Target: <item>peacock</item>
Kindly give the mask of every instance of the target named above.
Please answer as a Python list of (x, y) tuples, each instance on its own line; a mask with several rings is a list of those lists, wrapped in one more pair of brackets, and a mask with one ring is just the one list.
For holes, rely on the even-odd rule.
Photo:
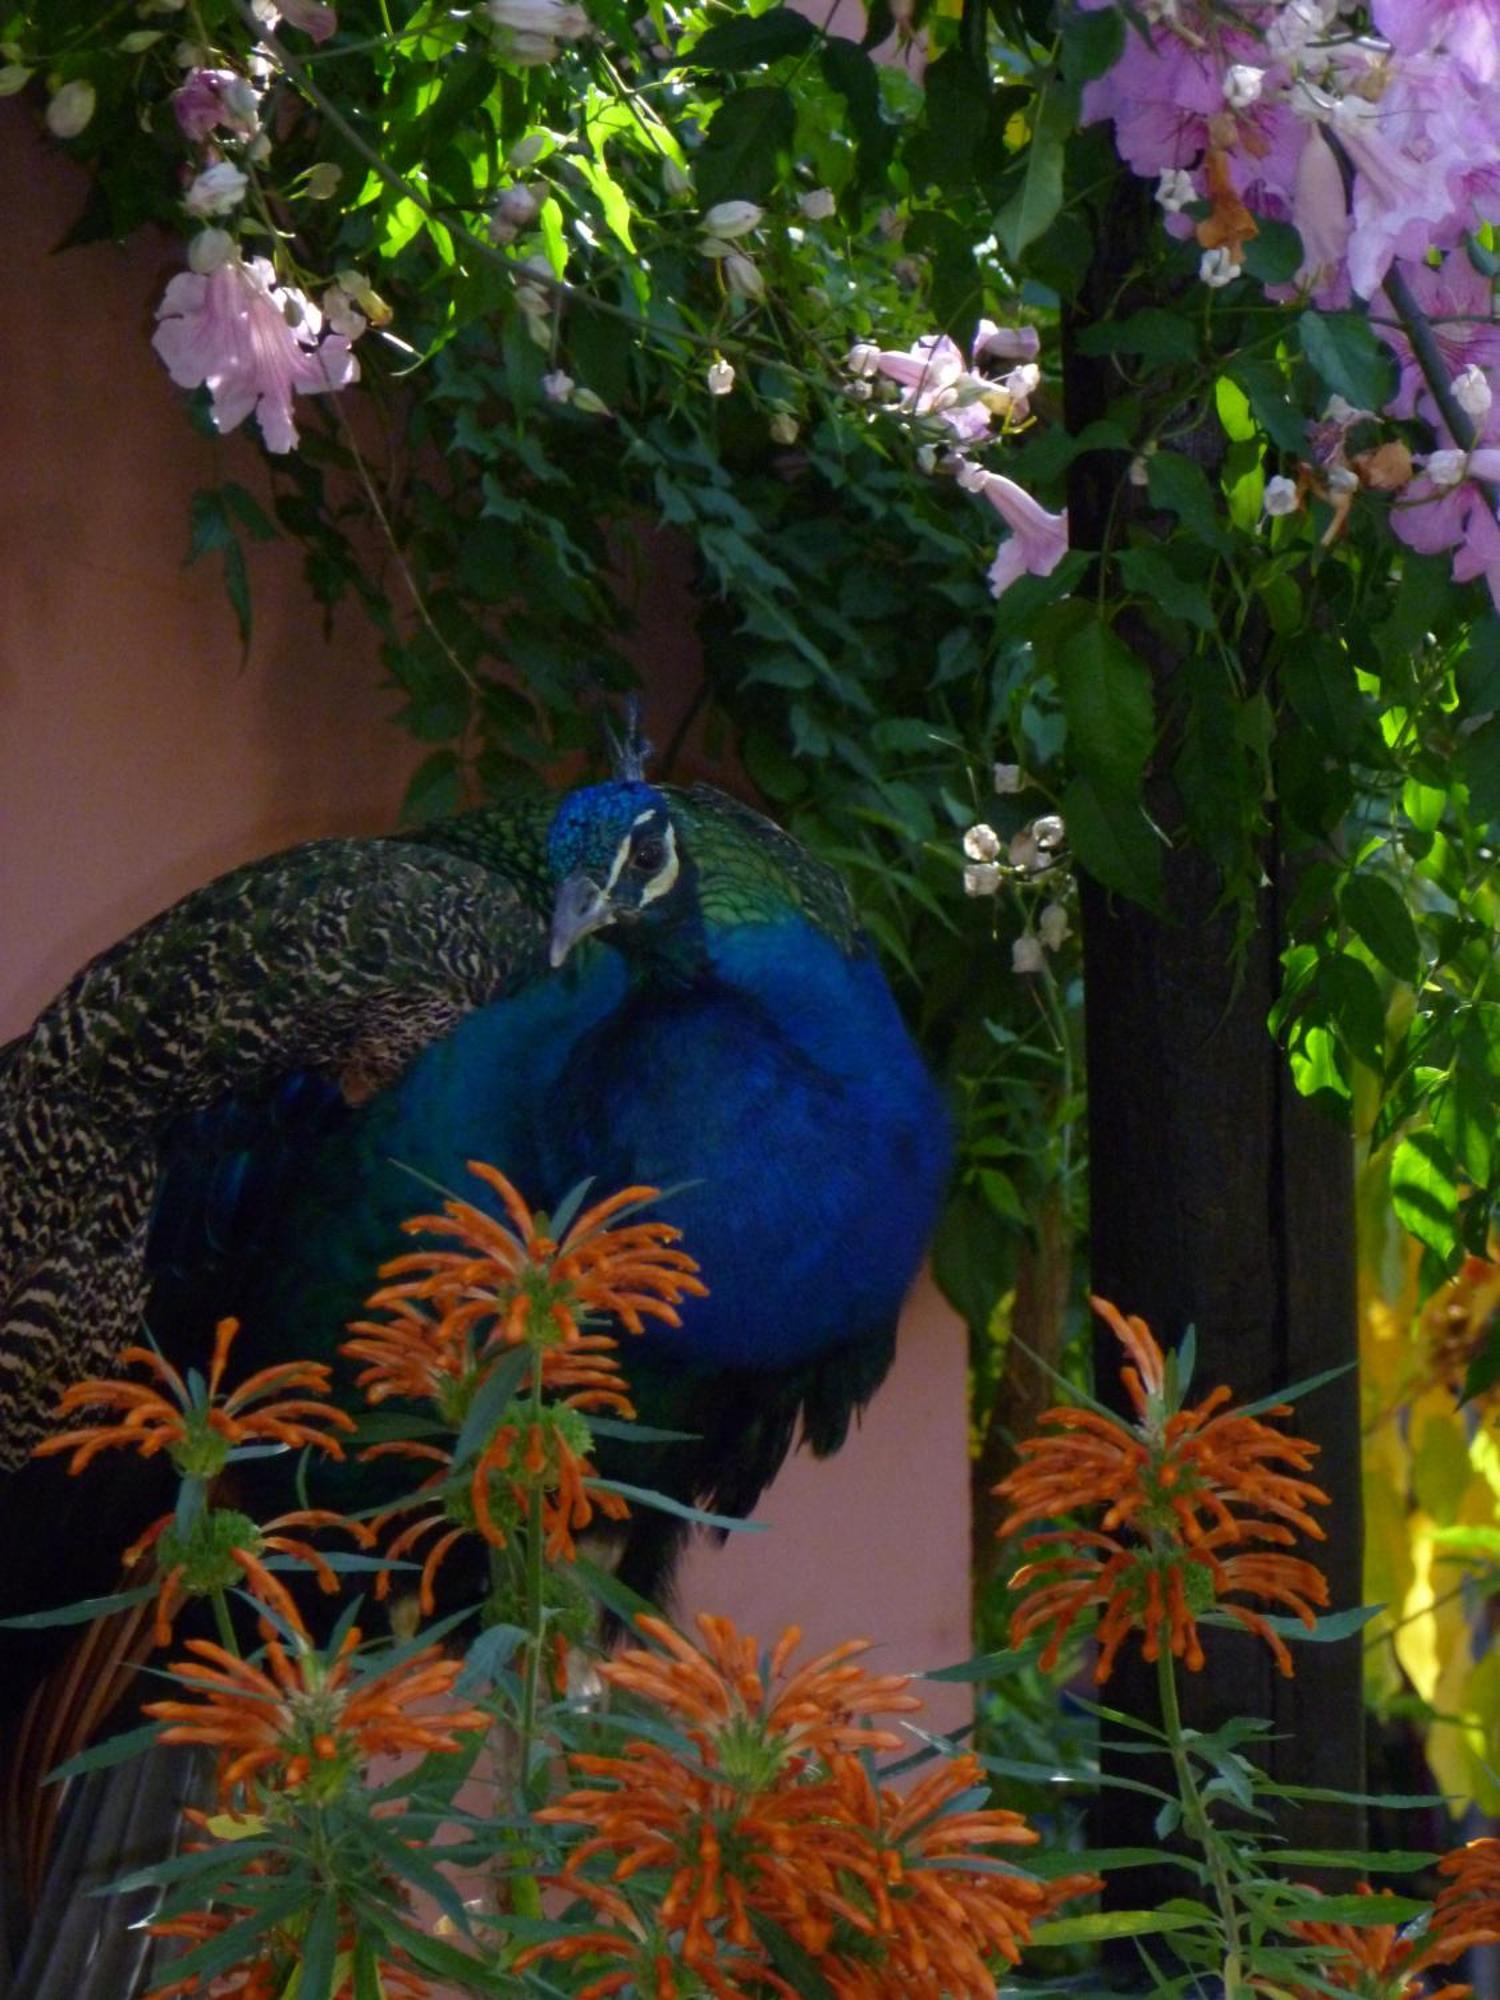
[[(140, 1471), (103, 1462), (77, 1482), (29, 1456), (64, 1384), (103, 1370), (144, 1325), (170, 1358), (200, 1356), (219, 1317), (238, 1316), (244, 1368), (300, 1354), (330, 1359), (407, 1217), (439, 1187), (474, 1193), (465, 1162), (491, 1161), (543, 1208), (591, 1177), (600, 1190), (649, 1183), (702, 1266), (708, 1296), (684, 1301), (680, 1328), (653, 1324), (625, 1358), (641, 1420), (679, 1440), (631, 1447), (600, 1441), (601, 1470), (726, 1515), (747, 1514), (800, 1433), (815, 1454), (833, 1453), (889, 1368), (899, 1310), (932, 1228), (950, 1159), (946, 1114), (837, 874), (757, 811), (710, 787), (651, 784), (633, 734), (609, 779), (554, 799), (529, 797), (383, 838), (316, 841), (239, 869), (187, 897), (84, 968), (0, 1064), (0, 1614), (109, 1590), (121, 1541), (149, 1505), (128, 1489)], [(660, 1600), (687, 1530), (678, 1518), (638, 1507), (613, 1554), (622, 1584)], [(125, 1943), (87, 1944), (100, 1984), (82, 1983), (82, 1963), (24, 1962), (14, 2000), (129, 1993)]]

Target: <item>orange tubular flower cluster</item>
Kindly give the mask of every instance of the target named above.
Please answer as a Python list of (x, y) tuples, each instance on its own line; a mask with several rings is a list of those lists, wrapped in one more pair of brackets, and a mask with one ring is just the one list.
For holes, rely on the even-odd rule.
[[(994, 1490), (1011, 1504), (999, 1533), (1007, 1537), (1034, 1524), (1095, 1506), (1104, 1510), (1097, 1529), (1054, 1530), (1029, 1536), (1021, 1544), (1029, 1560), (1011, 1577), (1012, 1588), (1027, 1593), (1012, 1618), (1012, 1645), (1044, 1629), (1050, 1634), (1041, 1664), (1050, 1668), (1077, 1619), (1092, 1606), (1101, 1610), (1096, 1681), (1107, 1679), (1120, 1646), (1133, 1629), (1142, 1632), (1144, 1657), (1155, 1660), (1164, 1648), (1195, 1671), (1204, 1663), (1196, 1618), (1216, 1607), (1266, 1641), (1283, 1673), (1291, 1675), (1291, 1657), (1279, 1634), (1253, 1608), (1224, 1600), (1233, 1592), (1284, 1605), (1310, 1627), (1328, 1600), (1327, 1581), (1313, 1563), (1282, 1553), (1299, 1531), (1321, 1539), (1324, 1531), (1307, 1510), (1328, 1500), (1305, 1476), (1318, 1447), (1274, 1429), (1254, 1415), (1226, 1407), (1232, 1392), (1220, 1386), (1193, 1408), (1170, 1408), (1165, 1357), (1145, 1323), (1096, 1298), (1093, 1304), (1130, 1356), (1120, 1374), (1136, 1413), (1135, 1423), (1093, 1409), (1055, 1408), (1040, 1417), (1051, 1433), (1022, 1442), (1018, 1467)], [(1285, 1417), (1290, 1406), (1277, 1404), (1266, 1414)]]
[[(642, 1332), (644, 1315), (678, 1326), (677, 1303), (685, 1296), (705, 1296), (694, 1259), (674, 1247), (681, 1233), (666, 1222), (645, 1221), (610, 1229), (611, 1218), (657, 1197), (659, 1189), (627, 1187), (581, 1213), (558, 1242), (541, 1232), (532, 1212), (507, 1177), (486, 1163), (471, 1161), (468, 1169), (496, 1192), (514, 1228), (468, 1203), (450, 1198), (440, 1214), (410, 1218), (403, 1230), (458, 1238), (461, 1250), (413, 1252), (382, 1266), (381, 1277), (398, 1280), (375, 1294), (370, 1306), (407, 1315), (416, 1301), (432, 1305), (445, 1341), (464, 1341), (483, 1328), (482, 1347), (546, 1344), (539, 1322), (561, 1343), (572, 1347), (582, 1338), (579, 1314), (610, 1314), (634, 1334)], [(383, 1384), (379, 1361), (352, 1344), (345, 1350), (372, 1361), (366, 1394)], [(382, 1393), (412, 1393), (391, 1386)]]
[[(1451, 1982), (1431, 1991), (1421, 1976), (1435, 1967), (1448, 1965), (1472, 1948), (1500, 1943), (1500, 1841), (1486, 1837), (1448, 1854), (1437, 1866), (1448, 1881), (1436, 1899), (1425, 1932), (1405, 1932), (1395, 1924), (1366, 1926), (1303, 1921), (1288, 1926), (1296, 1935), (1320, 1949), (1319, 1976), (1331, 1986), (1373, 2000), (1467, 2000), (1474, 1990), (1465, 1982)], [(1297, 2000), (1314, 2000), (1312, 1989), (1296, 1988)], [(1360, 1883), (1356, 1892), (1369, 1897), (1375, 1894), (1368, 1883)]]
[[(593, 1780), (540, 1812), (541, 1820), (587, 1828), (559, 1883), (597, 1909), (608, 1926), (530, 1948), (518, 1963), (588, 1954), (622, 1962), (579, 1993), (600, 1996), (633, 1981), (641, 1992), (676, 1993), (675, 1984), (653, 1985), (648, 1968), (674, 1959), (713, 1994), (787, 1990), (757, 1954), (756, 1918), (770, 1919), (810, 1955), (841, 2000), (872, 2000), (896, 1991), (926, 1999), (993, 1995), (987, 1956), (1015, 1961), (1037, 1914), (1080, 1885), (1048, 1888), (1019, 1873), (980, 1872), (965, 1864), (991, 1847), (1030, 1844), (1036, 1837), (1013, 1812), (948, 1809), (981, 1778), (976, 1760), (959, 1759), (904, 1800), (873, 1785), (857, 1752), (899, 1747), (900, 1738), (865, 1719), (921, 1706), (904, 1675), (875, 1676), (854, 1661), (867, 1642), (849, 1641), (791, 1673), (787, 1665), (800, 1635), (789, 1630), (761, 1669), (755, 1644), (725, 1619), (700, 1616), (701, 1648), (652, 1617), (637, 1622), (662, 1650), (631, 1649), (599, 1668), (602, 1677), (664, 1712), (687, 1740), (682, 1751), (660, 1741), (628, 1741), (619, 1756), (572, 1756), (573, 1775)], [(633, 1911), (627, 1885), (644, 1870), (665, 1881), (649, 1884), (650, 1927)], [(585, 1871), (602, 1861), (611, 1865), (608, 1883)]]
[[(404, 1227), (458, 1238), (462, 1249), (413, 1252), (382, 1267), (387, 1282), (368, 1303), (387, 1318), (357, 1321), (342, 1351), (363, 1364), (357, 1383), (372, 1404), (394, 1397), (433, 1401), (445, 1420), (457, 1424), (506, 1349), (525, 1343), (531, 1355), (511, 1406), (471, 1463), (455, 1466), (451, 1451), (432, 1443), (399, 1440), (372, 1446), (364, 1457), (407, 1456), (437, 1467), (418, 1492), (385, 1512), (376, 1528), (418, 1508), (426, 1510), (400, 1530), (386, 1550), (393, 1562), (424, 1548), (418, 1600), (427, 1616), (435, 1608), (435, 1577), (445, 1557), (471, 1528), (497, 1549), (509, 1540), (502, 1512), (527, 1518), (536, 1495), (548, 1559), (568, 1562), (576, 1556), (575, 1536), (597, 1516), (625, 1519), (629, 1510), (619, 1496), (590, 1488), (595, 1470), (562, 1412), (634, 1414), (611, 1335), (581, 1328), (579, 1315), (607, 1312), (638, 1334), (646, 1314), (676, 1326), (681, 1298), (706, 1295), (693, 1258), (673, 1247), (680, 1232), (659, 1221), (609, 1227), (613, 1218), (657, 1196), (654, 1188), (630, 1187), (584, 1211), (557, 1242), (547, 1235), (514, 1186), (493, 1167), (471, 1161), (471, 1171), (498, 1194), (509, 1224), (457, 1199), (446, 1203), (442, 1215), (413, 1217)], [(547, 1400), (540, 1412), (520, 1407), (539, 1395)], [(382, 1572), (376, 1590), (386, 1595), (390, 1573)]]
[(158, 1647), (169, 1643), (173, 1618), (189, 1596), (242, 1579), (244, 1588), (274, 1611), (298, 1633), (304, 1630), (301, 1614), (286, 1588), (266, 1567), (262, 1557), (268, 1551), (291, 1556), (312, 1570), (323, 1593), (337, 1594), (337, 1574), (319, 1551), (301, 1536), (286, 1534), (286, 1529), (334, 1529), (349, 1534), (362, 1550), (373, 1549), (376, 1537), (366, 1524), (325, 1509), (292, 1510), (259, 1527), (240, 1514), (216, 1509), (205, 1520), (205, 1533), (212, 1534), (214, 1520), (228, 1522), (241, 1532), (223, 1548), (223, 1575), (208, 1581), (195, 1575), (198, 1551), (173, 1548), (177, 1559), (161, 1565), (161, 1544), (173, 1540), (175, 1515), (162, 1515), (125, 1551), (122, 1560), (127, 1572), (152, 1549), (158, 1552), (159, 1585), (155, 1608), (154, 1641)]
[(342, 1443), (329, 1431), (353, 1431), (355, 1420), (326, 1401), (332, 1373), (325, 1363), (294, 1361), (258, 1370), (220, 1402), (218, 1397), (238, 1321), (229, 1317), (218, 1323), (204, 1402), (196, 1402), (179, 1372), (154, 1350), (132, 1345), (121, 1354), (122, 1363), (146, 1369), (160, 1386), (124, 1380), (89, 1378), (67, 1387), (59, 1401), (58, 1416), (99, 1408), (121, 1412), (116, 1421), (92, 1424), (56, 1434), (34, 1447), (38, 1457), (73, 1451), (69, 1472), (76, 1475), (105, 1449), (129, 1446), (146, 1458), (170, 1449), (182, 1471), (210, 1477), (219, 1471), (232, 1447), (257, 1441), (316, 1448), (337, 1459), (343, 1456)]
[(489, 1717), (477, 1708), (432, 1708), (450, 1695), (463, 1663), (440, 1658), (436, 1645), (384, 1671), (354, 1678), (353, 1657), (362, 1635), (351, 1628), (331, 1659), (304, 1645), (290, 1655), (279, 1639), (271, 1638), (266, 1647), (268, 1671), (207, 1640), (187, 1641), (195, 1660), (174, 1662), (172, 1674), (202, 1698), (195, 1700), (164, 1700), (144, 1705), (144, 1712), (167, 1726), (158, 1733), (165, 1743), (202, 1743), (220, 1751), (219, 1789), (226, 1796), (240, 1785), (252, 1793), (265, 1784), (290, 1793), (306, 1786), (317, 1796), (332, 1795), (373, 1756), (403, 1752), (457, 1751), (457, 1733), (488, 1729)]
[[(286, 1930), (277, 1930), (254, 1960), (203, 1980), (197, 1973), (153, 1987), (146, 2000), (180, 2000), (180, 1996), (195, 1995), (197, 2000), (281, 2000), (301, 1961), (301, 1938)], [(178, 1939), (188, 1950), (211, 1942), (250, 1912), (248, 1904), (193, 1912), (151, 1922), (147, 1927), (153, 1936)], [(408, 1966), (383, 1957), (376, 1966), (380, 1992), (389, 2000), (427, 2000), (433, 1989)], [(335, 1986), (333, 2000), (355, 2000), (353, 1970)], [(340, 1939), (340, 1954), (353, 1952), (353, 1932)]]

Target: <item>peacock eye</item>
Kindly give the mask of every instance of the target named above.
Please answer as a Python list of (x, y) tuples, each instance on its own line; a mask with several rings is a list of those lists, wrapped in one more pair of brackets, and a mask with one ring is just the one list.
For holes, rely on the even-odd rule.
[(666, 859), (665, 843), (658, 837), (653, 836), (640, 840), (632, 850), (631, 863), (633, 868), (652, 875), (659, 871)]

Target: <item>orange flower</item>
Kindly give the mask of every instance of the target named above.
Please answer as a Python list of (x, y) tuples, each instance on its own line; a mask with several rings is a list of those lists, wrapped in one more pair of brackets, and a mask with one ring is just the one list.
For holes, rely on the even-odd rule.
[[(1164, 1354), (1145, 1324), (1097, 1298), (1091, 1301), (1130, 1355), (1120, 1374), (1136, 1414), (1135, 1424), (1093, 1409), (1053, 1408), (1039, 1419), (1055, 1433), (1021, 1442), (1018, 1467), (994, 1490), (1011, 1503), (1001, 1535), (1094, 1505), (1104, 1508), (1099, 1529), (1052, 1530), (1023, 1540), (1027, 1561), (1011, 1579), (1012, 1588), (1028, 1593), (1011, 1620), (1012, 1644), (1050, 1627), (1042, 1664), (1050, 1668), (1079, 1615), (1092, 1605), (1102, 1608), (1095, 1680), (1104, 1681), (1128, 1632), (1142, 1630), (1148, 1660), (1167, 1650), (1195, 1671), (1204, 1663), (1196, 1620), (1232, 1591), (1286, 1605), (1310, 1628), (1328, 1599), (1326, 1580), (1311, 1563), (1279, 1552), (1294, 1541), (1294, 1527), (1321, 1539), (1323, 1531), (1307, 1510), (1328, 1497), (1303, 1476), (1318, 1448), (1245, 1412), (1224, 1408), (1232, 1392), (1221, 1386), (1193, 1408), (1173, 1408)], [(1248, 1606), (1223, 1602), (1223, 1611), (1268, 1642), (1283, 1673), (1292, 1672), (1291, 1656), (1273, 1626)], [(1290, 1406), (1276, 1404), (1269, 1415), (1287, 1416)]]
[(850, 1662), (871, 1648), (869, 1640), (848, 1640), (781, 1679), (802, 1636), (798, 1627), (787, 1628), (762, 1669), (755, 1640), (738, 1632), (731, 1620), (702, 1612), (695, 1619), (706, 1645), (697, 1648), (660, 1618), (642, 1615), (635, 1623), (665, 1651), (629, 1649), (598, 1668), (602, 1678), (676, 1715), (711, 1758), (720, 1755), (737, 1731), (756, 1731), (778, 1767), (790, 1757), (826, 1756), (838, 1750), (900, 1748), (901, 1737), (857, 1723), (854, 1718), (920, 1709), (909, 1674), (873, 1675)]
[(297, 1632), (304, 1626), (293, 1598), (261, 1560), (268, 1550), (289, 1556), (311, 1568), (323, 1593), (336, 1594), (338, 1577), (323, 1555), (303, 1537), (286, 1534), (289, 1528), (333, 1528), (350, 1535), (361, 1549), (372, 1549), (376, 1537), (366, 1524), (325, 1509), (294, 1510), (260, 1526), (235, 1509), (208, 1508), (185, 1533), (179, 1528), (175, 1512), (161, 1516), (125, 1551), (122, 1559), (127, 1572), (149, 1552), (155, 1552), (159, 1584), (155, 1610), (154, 1640), (158, 1647), (169, 1643), (172, 1621), (186, 1599), (242, 1586), (271, 1607)]
[(522, 1951), (513, 1964), (518, 1972), (542, 1959), (568, 1961), (584, 1958), (619, 1961), (618, 1966), (576, 1989), (572, 2000), (600, 2000), (627, 1987), (654, 2000), (676, 2000), (706, 1992), (718, 2000), (760, 2000), (768, 1992), (798, 2000), (797, 1992), (776, 1973), (758, 1950), (725, 1949), (716, 1962), (685, 1971), (672, 1948), (669, 1933), (645, 1920), (618, 1891), (583, 1879), (567, 1884), (575, 1895), (598, 1911), (603, 1921), (597, 1929), (579, 1930)]
[(318, 1448), (336, 1459), (343, 1457), (342, 1445), (327, 1430), (353, 1431), (354, 1419), (325, 1401), (332, 1372), (326, 1364), (298, 1360), (259, 1370), (221, 1401), (217, 1401), (231, 1345), (240, 1328), (237, 1319), (219, 1321), (206, 1385), (191, 1375), (188, 1382), (155, 1350), (132, 1345), (121, 1354), (122, 1363), (146, 1369), (160, 1385), (90, 1377), (67, 1388), (59, 1399), (58, 1417), (101, 1407), (121, 1413), (114, 1422), (91, 1424), (56, 1434), (34, 1447), (36, 1457), (73, 1451), (69, 1473), (79, 1474), (101, 1451), (130, 1446), (146, 1458), (166, 1449), (182, 1474), (211, 1480), (222, 1470), (231, 1449), (241, 1444), (265, 1441)]
[[(357, 1383), (373, 1404), (394, 1397), (431, 1400), (444, 1420), (457, 1429), (508, 1348), (525, 1343), (531, 1352), (514, 1394), (480, 1449), (460, 1466), (440, 1444), (396, 1440), (372, 1446), (364, 1457), (406, 1456), (437, 1466), (417, 1492), (385, 1511), (377, 1526), (422, 1507), (389, 1546), (388, 1555), (399, 1560), (426, 1544), (419, 1588), (421, 1607), (431, 1614), (437, 1569), (466, 1532), (475, 1530), (494, 1548), (504, 1548), (535, 1501), (549, 1559), (571, 1561), (577, 1553), (574, 1538), (597, 1514), (624, 1520), (630, 1511), (618, 1496), (592, 1488), (591, 1439), (583, 1412), (634, 1416), (611, 1333), (583, 1330), (579, 1315), (606, 1311), (637, 1334), (647, 1314), (677, 1325), (680, 1298), (705, 1295), (692, 1258), (672, 1247), (680, 1232), (659, 1221), (609, 1228), (612, 1218), (657, 1196), (655, 1188), (629, 1187), (579, 1215), (559, 1243), (547, 1236), (512, 1184), (494, 1168), (472, 1161), (470, 1169), (499, 1195), (510, 1225), (460, 1200), (447, 1201), (442, 1215), (413, 1217), (404, 1228), (457, 1237), (464, 1248), (411, 1253), (383, 1267), (389, 1282), (368, 1303), (389, 1317), (355, 1322), (342, 1351), (364, 1364)], [(390, 1575), (383, 1572), (376, 1589), (385, 1595)]]
[(967, 1806), (963, 1797), (986, 1783), (976, 1757), (953, 1758), (905, 1794), (876, 1787), (863, 1763), (843, 1758), (837, 1773), (853, 1814), (871, 1832), (880, 1853), (882, 1882), (871, 1920), (855, 1927), (865, 1933), (855, 1953), (830, 1952), (819, 1966), (839, 2000), (885, 2000), (893, 1993), (960, 2000), (992, 2000), (996, 1985), (990, 1962), (995, 1956), (1016, 1965), (1036, 1922), (1072, 1896), (1096, 1892), (1102, 1885), (1097, 1877), (1079, 1875), (1045, 1883), (1018, 1872), (981, 1872), (969, 1864), (988, 1850), (1035, 1843), (1037, 1836), (1014, 1811)]
[[(653, 1220), (609, 1228), (612, 1217), (657, 1198), (659, 1189), (641, 1186), (624, 1189), (579, 1214), (559, 1242), (546, 1235), (514, 1186), (494, 1167), (471, 1160), (468, 1169), (497, 1193), (513, 1228), (469, 1203), (450, 1198), (439, 1215), (415, 1216), (402, 1225), (408, 1233), (431, 1233), (458, 1239), (461, 1250), (412, 1252), (383, 1266), (381, 1276), (397, 1280), (372, 1296), (371, 1307), (408, 1315), (415, 1301), (432, 1302), (446, 1342), (465, 1342), (485, 1328), (481, 1348), (533, 1342), (537, 1346), (578, 1343), (580, 1314), (609, 1313), (634, 1334), (643, 1331), (643, 1315), (680, 1325), (676, 1305), (685, 1296), (706, 1296), (694, 1259), (674, 1247), (681, 1233), (669, 1224)], [(373, 1363), (363, 1380), (370, 1394), (387, 1380), (378, 1356), (361, 1354)], [(391, 1385), (383, 1394), (411, 1392)]]
[(448, 1696), (463, 1667), (460, 1661), (442, 1659), (435, 1645), (383, 1671), (357, 1675), (353, 1657), (362, 1635), (351, 1628), (331, 1659), (304, 1643), (290, 1656), (278, 1637), (266, 1643), (268, 1671), (205, 1639), (185, 1642), (196, 1659), (173, 1663), (172, 1674), (202, 1696), (197, 1700), (164, 1700), (144, 1705), (144, 1712), (169, 1726), (158, 1732), (163, 1743), (208, 1743), (220, 1751), (219, 1788), (224, 1795), (240, 1784), (253, 1791), (265, 1780), (284, 1791), (305, 1790), (316, 1803), (338, 1795), (363, 1763), (380, 1754), (458, 1750), (457, 1732), (488, 1729), (489, 1719), (480, 1709), (452, 1709), (423, 1715), (416, 1711)]
[[(200, 2000), (281, 2000), (302, 1960), (302, 1939), (291, 1926), (276, 1926), (252, 1961), (206, 1979), (194, 1973), (153, 1988), (145, 2000), (175, 2000), (190, 1993)], [(146, 1925), (152, 1936), (180, 1939), (187, 1950), (210, 1943), (254, 1909), (248, 1902), (236, 1901), (233, 1907), (189, 1912)], [(390, 2000), (428, 2000), (432, 1988), (407, 1965), (382, 1957), (377, 1964), (378, 1990)], [(355, 2000), (352, 1967), (348, 1977), (337, 1984), (332, 2000)], [(355, 1939), (351, 1930), (339, 1939), (339, 1952), (352, 1954)]]
[[(1333, 1987), (1360, 1995), (1362, 2000), (1467, 2000), (1473, 1989), (1467, 1983), (1451, 1982), (1430, 1992), (1419, 1975), (1437, 1966), (1446, 1966), (1473, 1947), (1500, 1943), (1500, 1841), (1488, 1837), (1451, 1852), (1438, 1863), (1440, 1873), (1451, 1878), (1436, 1900), (1425, 1931), (1405, 1930), (1394, 1924), (1366, 1926), (1304, 1920), (1288, 1925), (1291, 1932), (1320, 1949), (1319, 1975)], [(1312, 1988), (1296, 1988), (1298, 2000), (1313, 2000)], [(1367, 1897), (1375, 1894), (1368, 1883), (1359, 1883), (1356, 1892)]]
[[(611, 1927), (533, 1947), (526, 1959), (596, 1955), (623, 1963), (584, 1990), (598, 1996), (634, 1981), (639, 1992), (655, 1990), (642, 1972), (661, 1956), (690, 1968), (710, 1992), (734, 1994), (741, 1979), (775, 1985), (766, 1966), (754, 1966), (758, 1919), (770, 1919), (813, 1957), (835, 1991), (854, 2000), (883, 2000), (892, 1993), (992, 1997), (995, 1983), (985, 1961), (997, 1952), (1015, 1963), (1035, 1916), (1092, 1881), (1045, 1886), (1016, 1871), (980, 1871), (973, 1858), (987, 1849), (1031, 1844), (1037, 1838), (1016, 1813), (974, 1807), (978, 1760), (959, 1758), (904, 1797), (878, 1789), (858, 1752), (898, 1747), (901, 1739), (865, 1719), (918, 1706), (906, 1675), (874, 1675), (853, 1662), (867, 1642), (851, 1641), (790, 1672), (797, 1632), (786, 1632), (766, 1662), (728, 1620), (700, 1615), (701, 1647), (652, 1617), (637, 1621), (663, 1650), (632, 1649), (598, 1669), (603, 1679), (653, 1705), (681, 1730), (686, 1742), (629, 1740), (618, 1756), (573, 1755), (571, 1773), (594, 1780), (538, 1813), (543, 1821), (586, 1827), (560, 1881), (610, 1919)], [(611, 1869), (605, 1884), (585, 1872), (602, 1859)], [(630, 1886), (645, 1870), (653, 1875), (633, 1897)]]

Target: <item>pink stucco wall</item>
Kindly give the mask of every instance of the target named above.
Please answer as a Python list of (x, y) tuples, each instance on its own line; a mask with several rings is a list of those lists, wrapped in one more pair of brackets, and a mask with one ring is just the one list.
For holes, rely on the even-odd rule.
[[(80, 962), (184, 891), (238, 861), (313, 834), (372, 830), (391, 824), (415, 749), (390, 722), (372, 633), (353, 608), (340, 612), (328, 633), (287, 547), (254, 549), (255, 636), (245, 662), (213, 559), (184, 569), (188, 499), (195, 487), (232, 477), (259, 489), (258, 455), (240, 438), (200, 439), (150, 349), (151, 307), (178, 260), (175, 245), (159, 240), (49, 254), (79, 202), (80, 176), (34, 136), (27, 106), (0, 103), (0, 204), (4, 204), (9, 294), (0, 321), (0, 551), (0, 1037), (20, 1031)], [(684, 1580), (684, 1603), (724, 1610), (763, 1635), (795, 1620), (815, 1643), (863, 1633), (879, 1640), (884, 1665), (919, 1668), (957, 1660), (968, 1650), (967, 1518), (963, 1340), (956, 1322), (929, 1287), (922, 1287), (907, 1314), (896, 1371), (852, 1444), (828, 1466), (795, 1458), (760, 1510), (768, 1530), (695, 1555)], [(933, 1723), (953, 1724), (965, 1710), (961, 1689), (934, 1692)], [(673, 621), (658, 606), (652, 651)]]

